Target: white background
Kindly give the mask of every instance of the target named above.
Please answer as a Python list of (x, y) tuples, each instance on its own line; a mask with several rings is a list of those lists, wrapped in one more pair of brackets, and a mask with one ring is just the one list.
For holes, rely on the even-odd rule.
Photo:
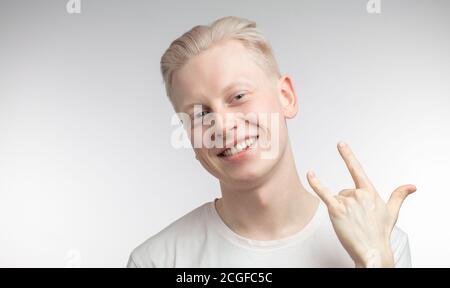
[(0, 266), (13, 267), (71, 266), (96, 267), (124, 267), (134, 247), (192, 209), (220, 195), (217, 180), (205, 172), (189, 150), (174, 150), (170, 144), (172, 108), (166, 98), (159, 70), (160, 57), (173, 40), (195, 25), (209, 23), (218, 18), (229, 15), (241, 16), (256, 21), (272, 44), (282, 72), (292, 76), (300, 105), (299, 116), (289, 122), (290, 135), (301, 177), (306, 186), (305, 171), (314, 168), (326, 184), (338, 191), (353, 184), (335, 146), (339, 139), (349, 142), (384, 199), (397, 185), (414, 183), (419, 189), (403, 206), (398, 224), (409, 235), (414, 267), (450, 266), (449, 194), (450, 152), (450, 1), (382, 1), (381, 14), (367, 14), (365, 0), (325, 1), (122, 1), (82, 0), (81, 14), (67, 14), (65, 0), (41, 1), (0, 1)]

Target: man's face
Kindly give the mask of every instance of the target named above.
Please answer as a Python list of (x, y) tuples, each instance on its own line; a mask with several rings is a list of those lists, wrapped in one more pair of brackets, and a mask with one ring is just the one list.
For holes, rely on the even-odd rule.
[[(294, 116), (296, 112), (296, 100), (295, 111), (292, 115), (292, 106), (286, 110), (286, 106), (292, 105), (286, 98), (285, 88), (291, 88), (284, 77), (277, 79), (262, 70), (249, 53), (247, 49), (238, 41), (230, 40), (225, 42), (219, 43), (191, 59), (180, 69), (174, 73), (172, 83), (172, 102), (176, 112), (189, 114), (190, 124), (185, 125), (197, 158), (209, 172), (223, 182), (234, 183), (251, 180), (257, 180), (268, 175), (272, 169), (276, 166), (283, 155), (287, 144), (287, 131), (285, 118)], [(296, 97), (292, 89), (290, 96)]]

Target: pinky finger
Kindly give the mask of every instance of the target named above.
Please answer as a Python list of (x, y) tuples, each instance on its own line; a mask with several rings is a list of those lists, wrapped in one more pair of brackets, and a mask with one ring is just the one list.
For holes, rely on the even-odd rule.
[(325, 204), (329, 207), (335, 205), (337, 201), (330, 193), (328, 188), (325, 187), (318, 179), (313, 171), (308, 171), (307, 175), (307, 179), (309, 183), (309, 184), (314, 191)]

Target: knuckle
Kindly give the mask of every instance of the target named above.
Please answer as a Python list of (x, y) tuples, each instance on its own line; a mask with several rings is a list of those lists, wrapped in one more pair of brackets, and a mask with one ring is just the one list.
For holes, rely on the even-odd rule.
[(356, 199), (360, 200), (364, 198), (364, 196), (368, 193), (365, 191), (360, 190), (362, 189), (356, 189), (354, 194)]
[(328, 211), (330, 215), (330, 216), (335, 217), (339, 217), (341, 213), (338, 208), (334, 206), (330, 206), (329, 208), (328, 206)]

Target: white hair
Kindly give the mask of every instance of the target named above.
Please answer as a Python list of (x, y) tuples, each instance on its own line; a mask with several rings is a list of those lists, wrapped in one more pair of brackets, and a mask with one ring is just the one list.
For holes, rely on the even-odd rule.
[(179, 69), (191, 58), (197, 55), (210, 47), (214, 44), (226, 40), (238, 40), (252, 53), (249, 53), (260, 67), (271, 76), (279, 78), (281, 75), (275, 58), (271, 46), (257, 27), (255, 22), (244, 18), (233, 16), (228, 16), (219, 19), (208, 25), (197, 25), (172, 42), (161, 58), (161, 71), (166, 90), (167, 95), (171, 100), (171, 91), (172, 77), (174, 72)]

